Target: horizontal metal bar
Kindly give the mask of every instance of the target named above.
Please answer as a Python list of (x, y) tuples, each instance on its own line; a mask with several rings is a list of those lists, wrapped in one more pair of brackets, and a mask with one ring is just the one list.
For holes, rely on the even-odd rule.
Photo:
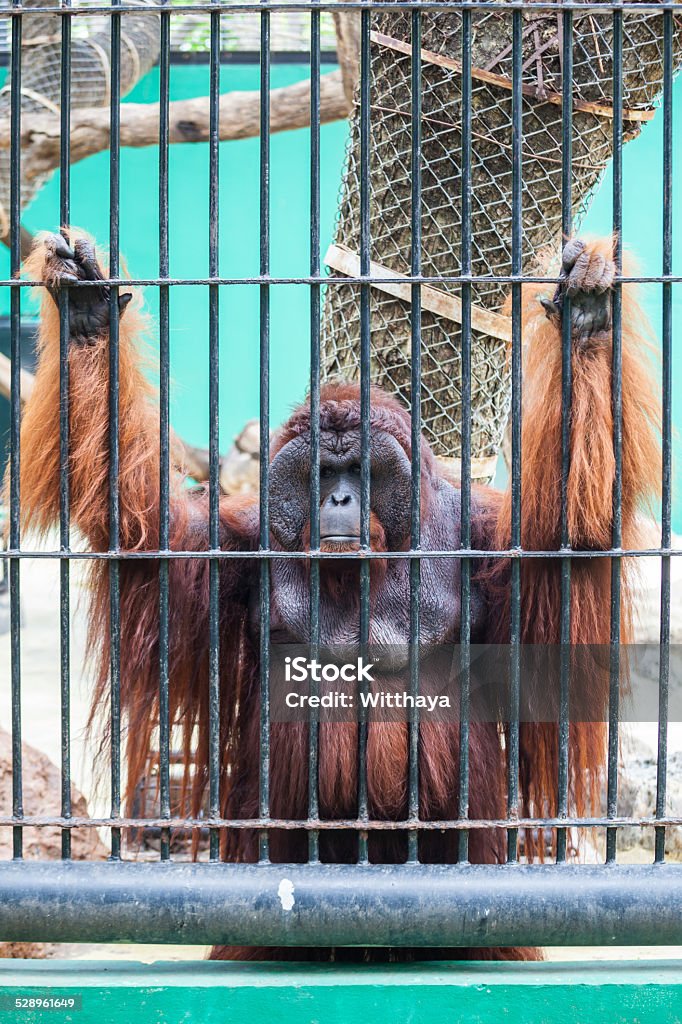
[[(300, 12), (344, 10), (419, 10), (458, 11), (528, 11), (528, 0), (442, 0), (345, 0), (321, 2), (314, 0), (288, 3), (284, 0), (234, 3), (227, 0), (197, 4), (179, 4), (170, 8), (172, 15), (181, 15), (218, 12), (227, 14), (245, 12)], [(533, 11), (578, 11), (584, 13), (596, 10), (601, 12), (615, 10), (658, 13), (663, 11), (679, 9), (679, 0), (665, 0), (639, 3), (634, 0), (609, 3), (599, 0), (590, 3), (574, 0), (533, 0)], [(57, 8), (45, 6), (31, 7), (18, 6), (2, 10), (0, 18), (49, 14), (72, 17), (93, 15), (92, 7)], [(123, 3), (119, 6), (97, 6), (96, 16), (129, 13), (141, 14), (140, 5)], [(158, 14), (164, 12), (161, 7), (151, 7), (143, 13)]]
[[(359, 276), (326, 276), (278, 277), (267, 275), (246, 277), (160, 278), (105, 278), (104, 283), (114, 286), (135, 287), (169, 286), (254, 285), (340, 285), (365, 284), (376, 285), (395, 284), (395, 279), (373, 275)], [(401, 276), (401, 283), (426, 285), (433, 284), (527, 284), (556, 285), (560, 281), (559, 277), (498, 275), (478, 275), (416, 276)], [(682, 284), (682, 275), (659, 275), (655, 276), (614, 276), (614, 284)], [(41, 282), (18, 279), (0, 279), (0, 286), (14, 289), (42, 287)], [(64, 287), (71, 289), (98, 287), (103, 282), (80, 280), (64, 283)]]
[[(220, 55), (220, 65), (260, 64), (260, 52), (256, 50), (221, 50)], [(287, 50), (273, 49), (271, 53), (271, 61), (272, 65), (304, 64), (309, 65), (311, 55), (309, 50)], [(209, 63), (209, 51), (187, 51), (172, 49), (170, 56), (170, 64), (174, 66), (195, 65), (205, 65)], [(338, 56), (335, 49), (320, 49), (320, 61), (322, 65), (338, 63)], [(173, 9), (167, 9), (167, 13), (173, 13)]]
[(26, 827), (91, 828), (112, 827), (143, 829), (204, 830), (229, 828), (243, 830), (251, 829), (304, 830), (326, 830), (421, 831), (463, 831), (487, 829), (507, 829), (512, 825), (516, 828), (578, 828), (682, 826), (682, 815), (607, 818), (603, 816), (581, 817), (576, 816), (486, 819), (468, 818), (427, 820), (418, 818), (395, 820), (361, 818), (349, 819), (324, 819), (313, 816), (302, 819), (285, 819), (269, 817), (248, 818), (194, 817), (87, 817), (71, 816), (67, 818), (59, 815), (25, 816), (0, 815), (0, 828), (20, 825)]
[[(205, 66), (209, 63), (210, 55), (208, 50), (190, 51), (171, 49), (169, 62), (170, 66)], [(220, 54), (220, 65), (245, 65), (258, 64), (260, 60), (260, 53), (256, 50), (222, 50)], [(306, 50), (272, 50), (271, 61), (273, 65), (310, 64), (310, 52)], [(338, 56), (335, 49), (320, 49), (320, 64), (325, 65), (338, 63)], [(10, 53), (0, 53), (0, 67), (6, 67), (10, 65)], [(173, 12), (171, 8), (166, 8), (165, 13), (169, 15)], [(158, 67), (160, 61), (156, 61), (153, 66)]]
[(598, 558), (682, 556), (682, 549), (676, 548), (585, 550), (562, 549), (558, 550), (493, 550), (464, 548), (453, 550), (420, 550), (413, 549), (391, 552), (361, 550), (353, 552), (295, 551), (285, 551), (266, 549), (251, 551), (226, 551), (219, 549), (180, 551), (170, 550), (136, 551), (112, 550), (104, 552), (80, 551), (50, 551), (9, 548), (0, 552), (2, 558), (38, 559), (121, 560), (198, 559), (253, 560), (257, 561), (286, 559), (311, 560), (374, 560), (465, 558), (497, 559), (506, 558), (523, 560), (531, 558), (555, 558), (588, 559)]
[(0, 865), (0, 933), (5, 941), (55, 941), (262, 945), (475, 946), (548, 945), (654, 945), (682, 943), (682, 866), (668, 864), (607, 866), (542, 865), (276, 865), (79, 862), (10, 862)]

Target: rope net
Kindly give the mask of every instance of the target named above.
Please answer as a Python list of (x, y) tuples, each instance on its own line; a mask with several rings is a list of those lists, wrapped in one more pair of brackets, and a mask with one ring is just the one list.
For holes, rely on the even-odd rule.
[[(21, 86), (21, 111), (28, 114), (59, 114), (61, 101), (61, 16), (42, 13), (24, 17), (22, 21)], [(71, 105), (73, 109), (108, 105), (110, 98), (111, 62), (111, 17), (98, 14), (94, 13), (86, 17), (75, 19), (71, 47)], [(155, 7), (158, 0), (138, 0), (140, 13), (128, 13), (121, 17), (121, 46), (120, 78), (122, 96), (130, 91), (157, 59), (159, 47), (159, 17), (144, 13), (144, 7)], [(6, 236), (8, 231), (10, 202), (10, 173), (9, 148), (0, 151), (0, 234)], [(23, 160), (21, 171), (21, 209), (25, 209), (50, 175), (34, 175)], [(8, 74), (7, 83), (0, 92), (0, 119), (9, 124), (11, 97), (11, 85)], [(24, 0), (23, 7), (60, 7), (60, 0)], [(8, 0), (0, 3), (0, 11), (8, 6)]]
[[(372, 275), (411, 274), (411, 12), (372, 13), (369, 198)], [(472, 275), (511, 275), (512, 193), (512, 13), (496, 10), (472, 12), (472, 237)], [(461, 13), (424, 11), (422, 17), (422, 274), (429, 278), (461, 273)], [(562, 12), (531, 10), (522, 13), (522, 174), (522, 272), (546, 272), (538, 261), (542, 250), (560, 251), (562, 217)], [(613, 151), (613, 13), (592, 10), (574, 13), (573, 52), (573, 166), (571, 204), (576, 229)], [(486, 281), (472, 285), (472, 476), (487, 480), (492, 476), (510, 408), (509, 323), (498, 318), (510, 286)], [(461, 328), (457, 318), (461, 285), (436, 284), (437, 295), (422, 287), (422, 412), (424, 433), (438, 455), (458, 458), (461, 452)], [(623, 139), (633, 139), (652, 115), (663, 77), (663, 17), (655, 11), (623, 12)], [(374, 286), (370, 287), (371, 378), (410, 404), (411, 324), (408, 284), (398, 296)], [(359, 377), (360, 285), (346, 284), (326, 288), (322, 333), (324, 374)], [(335, 276), (359, 274), (360, 232), (360, 115), (357, 103), (351, 126), (335, 239), (326, 260)], [(680, 63), (682, 17), (674, 15), (675, 67)]]

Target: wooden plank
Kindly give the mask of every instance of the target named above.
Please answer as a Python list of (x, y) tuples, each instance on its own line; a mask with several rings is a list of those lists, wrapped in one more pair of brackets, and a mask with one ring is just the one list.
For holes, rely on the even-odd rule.
[[(147, 964), (86, 961), (3, 961), (0, 965), (0, 1022), (16, 1024), (129, 1024), (244, 1024), (245, 1020), (274, 1024), (347, 1023), (354, 1020), (371, 1020), (373, 1024), (432, 1024), (439, 1019), (454, 1024), (497, 1024), (501, 1021), (557, 1024), (678, 1024), (682, 1005), (682, 966), (680, 961), (533, 963), (428, 963), (408, 965), (335, 965), (276, 963), (234, 963), (184, 962)], [(73, 1009), (35, 1007), (35, 999), (75, 1000)], [(15, 1008), (17, 1000), (34, 1000), (34, 1006)]]
[[(421, 290), (422, 307), (445, 318), (460, 324), (462, 317), (461, 299), (428, 285), (422, 285)], [(471, 316), (471, 328), (511, 344), (511, 318), (486, 310), (472, 303)], [(376, 262), (370, 262), (369, 273), (371, 277), (389, 279), (382, 282), (370, 281), (370, 286), (410, 304), (412, 286), (402, 274), (391, 270)], [(344, 246), (333, 244), (328, 247), (324, 262), (336, 272), (352, 277), (360, 277), (360, 257)]]
[[(472, 457), (470, 461), (471, 479), (488, 483), (494, 477), (498, 461), (498, 455), (490, 457)], [(461, 480), (461, 470), (462, 466), (461, 459), (457, 457), (436, 456), (437, 461), (443, 468), (447, 479), (458, 485)]]
[[(496, 73), (473, 67), (471, 71), (472, 78), (509, 91), (513, 88), (512, 80)], [(421, 61), (443, 67), (461, 73), (462, 66), (460, 61), (426, 49), (421, 49)], [(411, 56), (412, 52), (411, 44), (374, 31), (370, 33), (372, 41), (406, 55)], [(561, 107), (563, 100), (562, 94), (546, 90), (543, 98), (539, 97), (536, 89), (533, 85), (522, 84), (522, 94), (540, 104), (547, 103)], [(592, 113), (598, 116), (613, 119), (614, 112), (612, 107), (574, 98), (573, 103), (574, 110)], [(655, 115), (655, 109), (638, 110), (625, 108), (623, 112), (623, 119), (632, 122), (649, 122)]]

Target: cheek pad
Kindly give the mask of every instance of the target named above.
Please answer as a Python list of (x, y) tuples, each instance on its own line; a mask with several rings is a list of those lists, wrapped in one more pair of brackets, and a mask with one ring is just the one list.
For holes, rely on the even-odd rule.
[[(303, 531), (309, 519), (310, 454), (308, 437), (300, 437), (291, 441), (275, 456), (270, 465), (269, 486), (271, 531), (278, 542), (286, 550), (301, 549)], [(409, 534), (411, 497), (411, 476), (409, 459), (394, 437), (378, 432), (371, 436), (372, 479), (370, 500), (372, 510), (380, 521), (387, 535), (390, 547), (398, 548)]]
[(371, 508), (380, 521), (387, 535), (390, 548), (398, 548), (409, 534), (410, 524), (411, 492), (411, 480), (410, 463), (397, 441), (380, 438), (373, 447), (373, 472), (371, 498)]
[(296, 438), (288, 443), (275, 457), (270, 464), (269, 487), (270, 509), (270, 526), (275, 537), (285, 550), (300, 550), (303, 531), (309, 518), (310, 504), (309, 490), (310, 476), (310, 456), (307, 438)]

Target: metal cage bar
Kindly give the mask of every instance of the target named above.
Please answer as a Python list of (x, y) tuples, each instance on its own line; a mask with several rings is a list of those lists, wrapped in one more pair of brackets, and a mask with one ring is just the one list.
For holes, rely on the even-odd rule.
[[(620, 664), (622, 559), (616, 555), (611, 560), (610, 681), (609, 692), (607, 810), (609, 816), (617, 814), (620, 684), (621, 679)], [(615, 284), (612, 297), (612, 382), (613, 442), (615, 466), (613, 502), (612, 547), (617, 551), (622, 545), (622, 293), (620, 284)], [(622, 203), (623, 169), (622, 157), (623, 139), (622, 115), (623, 107), (623, 13), (616, 7), (613, 12), (613, 196), (614, 261), (619, 272), (622, 268)], [(616, 859), (617, 831), (607, 828), (606, 860), (610, 862)]]
[[(508, 13), (517, 10), (526, 10), (530, 0), (391, 0), (391, 8), (398, 10), (446, 10), (461, 11), (468, 8), (473, 10), (484, 4), (486, 10)], [(230, 11), (262, 13), (266, 12), (301, 11), (310, 13), (311, 0), (294, 0), (290, 3), (285, 0), (252, 0), (252, 2), (238, 2), (230, 5)], [(629, 11), (658, 13), (678, 9), (678, 0), (621, 0), (607, 0), (606, 6), (612, 9), (617, 6), (623, 13)], [(605, 7), (603, 0), (588, 0), (587, 4), (579, 0), (533, 0), (533, 11), (585, 12)], [(329, 9), (345, 11), (369, 11), (376, 8), (380, 0), (339, 0), (338, 4), (318, 4), (321, 10)], [(55, 9), (48, 7), (25, 8), (18, 2), (8, 10), (3, 10), (3, 17), (19, 18), (25, 14), (53, 14)], [(140, 12), (136, 5), (113, 2), (98, 8), (97, 13), (108, 16)], [(207, 0), (201, 3), (201, 10), (205, 13), (225, 13), (225, 3), (220, 0)], [(197, 14), (198, 4), (173, 4), (173, 15)], [(66, 14), (70, 17), (93, 15), (90, 8), (84, 6), (70, 9)]]
[[(70, 564), (68, 560), (60, 560), (60, 653), (61, 725), (61, 814), (67, 819), (71, 814), (71, 743), (70, 728), (71, 706), (70, 679)], [(59, 295), (60, 351), (59, 356), (60, 374), (60, 550), (68, 550), (70, 545), (69, 442), (69, 367), (68, 363), (69, 325), (69, 294), (67, 288)], [(60, 156), (60, 225), (70, 224), (70, 122), (71, 100), (71, 22), (67, 17), (61, 20), (61, 72), (60, 95), (61, 121)], [(62, 834), (62, 857), (69, 858), (71, 851), (71, 836), (67, 829)], [(67, 7), (72, 0), (66, 0)]]
[[(458, 817), (467, 818), (469, 811), (469, 770), (471, 651), (471, 561), (464, 557), (460, 564), (460, 601), (461, 613), (460, 636), (460, 669), (461, 675), (460, 698)], [(472, 90), (472, 22), (471, 11), (463, 10), (462, 17), (461, 87), (462, 91), (461, 174), (462, 229), (461, 242), (461, 274), (470, 274), (472, 267), (471, 217), (472, 213), (472, 185), (471, 162), (472, 120), (471, 98)], [(471, 546), (471, 350), (472, 343), (471, 326), (472, 284), (463, 282), (461, 289), (462, 318), (461, 387), (461, 521), (460, 544), (463, 549)], [(458, 860), (465, 863), (468, 858), (468, 832), (462, 831), (458, 839)]]
[[(229, 942), (270, 946), (283, 942), (291, 945), (494, 946), (515, 945), (520, 935), (532, 936), (539, 945), (679, 944), (682, 934), (682, 897), (675, 865), (574, 866), (476, 865), (229, 865), (229, 870), (198, 864), (98, 864), (75, 862), (7, 864), (0, 873), (0, 927), (7, 939), (114, 941), (122, 935), (137, 942), (175, 942), (180, 934), (185, 943)], [(284, 878), (294, 886), (296, 913), (284, 910), (277, 891)]]
[[(311, 420), (310, 444), (310, 552), (318, 551), (320, 546), (320, 341), (321, 284), (310, 285), (310, 398)], [(321, 61), (320, 12), (314, 9), (311, 13), (311, 43), (310, 66), (311, 93), (310, 190), (310, 272), (312, 277), (319, 277), (321, 272), (320, 257), (320, 67)], [(319, 758), (319, 726), (317, 710), (310, 709), (309, 734), (308, 813), (311, 818), (319, 817), (318, 782)], [(320, 560), (314, 557), (310, 564), (310, 588), (309, 592), (311, 657), (315, 659), (319, 656), (320, 633)], [(319, 833), (313, 829), (309, 835), (309, 860), (316, 863), (319, 859)], [(313, 694), (316, 695), (316, 684), (313, 680)]]
[[(570, 410), (572, 390), (571, 331), (570, 325), (571, 300), (566, 294), (563, 301), (562, 322), (562, 367), (561, 434), (562, 463), (561, 468), (561, 548), (565, 555), (561, 560), (561, 596), (560, 635), (561, 651), (560, 682), (559, 759), (557, 780), (558, 796), (557, 804), (559, 816), (566, 816), (568, 809), (568, 708), (570, 693), (571, 586), (571, 549), (567, 513), (568, 478), (570, 466)], [(570, 238), (572, 228), (573, 97), (572, 90), (573, 64), (573, 14), (567, 11), (562, 16), (563, 39), (562, 80), (563, 89), (562, 108), (562, 235)], [(557, 831), (557, 863), (566, 860), (567, 835), (565, 828)]]
[[(170, 344), (169, 287), (161, 284), (159, 290), (159, 437), (160, 448), (159, 491), (160, 516), (159, 527), (159, 545), (162, 552), (170, 548)], [(166, 557), (159, 560), (159, 799), (161, 818), (171, 818), (170, 772), (170, 742), (169, 663), (170, 629), (169, 584), (170, 562)], [(169, 109), (170, 87), (170, 14), (164, 11), (160, 16), (159, 85), (159, 275), (162, 279), (169, 275)], [(170, 829), (164, 828), (161, 833), (160, 860), (170, 860)]]
[[(121, 50), (126, 18), (140, 7), (120, 0), (97, 9), (111, 21), (110, 152), (109, 538), (106, 552), (72, 548), (69, 482), (69, 291), (97, 284), (77, 281), (60, 294), (59, 549), (29, 550), (22, 544), (20, 516), (21, 289), (32, 284), (16, 277), (20, 265), (22, 24), (36, 13), (57, 13), (61, 20), (60, 222), (70, 222), (72, 32), (85, 8), (66, 0), (57, 8), (25, 8), (16, 0), (1, 15), (11, 20), (10, 279), (0, 283), (9, 290), (12, 365), (9, 547), (13, 790), (11, 814), (0, 814), (0, 826), (13, 828), (13, 862), (0, 865), (0, 929), (6, 938), (103, 941), (124, 934), (136, 941), (183, 941), (275, 944), (468, 945), (682, 942), (682, 880), (679, 867), (665, 862), (667, 829), (682, 826), (682, 816), (667, 812), (667, 780), (671, 621), (672, 535), (672, 406), (673, 286), (682, 282), (673, 262), (673, 78), (677, 4), (612, 2), (607, 5), (613, 20), (613, 222), (617, 271), (613, 295), (612, 401), (615, 474), (612, 541), (606, 550), (573, 550), (567, 508), (571, 454), (572, 347), (570, 298), (564, 297), (561, 363), (561, 524), (558, 550), (525, 550), (522, 527), (523, 283), (541, 282), (551, 288), (561, 277), (523, 274), (524, 131), (526, 124), (523, 1), (341, 0), (332, 9), (359, 14), (360, 270), (358, 277), (321, 276), (322, 212), (321, 18), (331, 3), (260, 0), (229, 5), (229, 11), (260, 15), (259, 274), (221, 277), (219, 260), (221, 19), (229, 12), (224, 3), (158, 4), (159, 64), (158, 278), (127, 280), (120, 271)], [(406, 560), (409, 583), (409, 692), (419, 694), (424, 564), (440, 558), (459, 575), (461, 622), (457, 653), (461, 690), (454, 817), (427, 820), (420, 807), (420, 754), (425, 734), (416, 709), (408, 723), (408, 773), (404, 819), (387, 821), (373, 816), (368, 791), (368, 720), (363, 710), (357, 729), (357, 809), (343, 820), (322, 817), (319, 794), (320, 732), (317, 714), (308, 723), (306, 817), (283, 820), (271, 803), (271, 563), (293, 559), (307, 563), (310, 646), (314, 657), (321, 647), (320, 581), (326, 559), (360, 560), (358, 648), (368, 648), (373, 562)], [(372, 272), (372, 18), (389, 9), (404, 12), (410, 40), (406, 118), (410, 126), (409, 318), (411, 374), (409, 547), (384, 553), (371, 550), (371, 356), (373, 285), (393, 281)], [(639, 281), (660, 285), (662, 316), (662, 515), (660, 548), (623, 549), (622, 285)], [(260, 455), (258, 545), (249, 551), (221, 550), (219, 421), (220, 289), (250, 284), (259, 291)], [(159, 551), (121, 551), (119, 409), (119, 286), (159, 289)], [(623, 274), (623, 31), (629, 13), (652, 9), (659, 15), (663, 44), (663, 259), (659, 276)], [(352, 287), (360, 298), (360, 552), (320, 551), (321, 301), (323, 288)], [(270, 349), (272, 288), (292, 285), (309, 289), (310, 411), (310, 544), (306, 551), (281, 551), (271, 542), (270, 515)], [(511, 530), (508, 550), (481, 550), (474, 545), (472, 470), (472, 290), (482, 282), (511, 286)], [(271, 275), (271, 116), (272, 14), (302, 10), (310, 17), (309, 274), (290, 277)], [(622, 560), (654, 555), (661, 557), (661, 596), (657, 786), (654, 813), (639, 817), (618, 815)], [(25, 815), (22, 795), (20, 577), (25, 559), (57, 559), (60, 569), (61, 806), (54, 816)], [(170, 273), (171, 19), (199, 11), (209, 14), (208, 275), (175, 279)], [(452, 284), (461, 294), (461, 534), (455, 550), (422, 549), (424, 287)], [(474, 275), (472, 224), (475, 171), (472, 157), (475, 15), (481, 8), (511, 17), (511, 272), (506, 275)], [(172, 547), (170, 380), (170, 298), (173, 287), (207, 287), (209, 411), (208, 546), (203, 552)], [(71, 796), (71, 562), (86, 566), (94, 559), (107, 568), (109, 583), (111, 765), (109, 815), (87, 819), (73, 815)], [(611, 585), (609, 652), (608, 776), (605, 814), (571, 814), (569, 784), (572, 568), (583, 559), (608, 559)], [(459, 15), (461, 69), (461, 236), (459, 272), (442, 276), (423, 274), (424, 152), (425, 13), (436, 11)], [(522, 816), (520, 784), (522, 589), (524, 561), (554, 558), (561, 583), (559, 638), (561, 649), (555, 813)], [(503, 730), (506, 772), (506, 816), (489, 820), (471, 814), (471, 685), (473, 574), (477, 560), (510, 559), (510, 706)], [(259, 585), (259, 716), (258, 817), (227, 818), (220, 784), (231, 769), (220, 760), (227, 727), (221, 720), (221, 572), (236, 559), (252, 562)], [(208, 560), (208, 810), (180, 816), (172, 798), (171, 573), (180, 559)], [(156, 560), (158, 571), (158, 800), (153, 812), (122, 814), (121, 610), (121, 575), (137, 559)], [(533, 4), (533, 12), (554, 11), (561, 30), (562, 114), (560, 163), (563, 235), (574, 230), (574, 16), (591, 5), (550, 0)], [(617, 834), (632, 825), (655, 829), (655, 864), (633, 867), (617, 863)], [(21, 864), (24, 829), (60, 827), (63, 864)], [(110, 828), (112, 864), (79, 864), (70, 860), (74, 828)], [(567, 863), (570, 831), (606, 832), (606, 864), (580, 868)], [(124, 863), (124, 830), (155, 828), (160, 832), (160, 865)], [(231, 830), (258, 835), (258, 863), (221, 865), (221, 836)], [(308, 864), (271, 864), (270, 839), (275, 830), (300, 832), (307, 846)], [(506, 865), (469, 864), (471, 836), (495, 830), (506, 846)], [(206, 834), (211, 865), (182, 863), (170, 850), (174, 833)], [(453, 833), (458, 863), (436, 866), (419, 860), (423, 841), (437, 831)], [(357, 864), (327, 864), (321, 844), (334, 832), (357, 835)], [(371, 865), (371, 836), (398, 831), (406, 863)], [(523, 839), (555, 833), (557, 864), (523, 865)], [(279, 894), (283, 880), (293, 887), (296, 910), (290, 916)]]
[[(361, 12), (360, 48), (360, 206), (360, 310), (361, 332), (360, 350), (361, 482), (360, 547), (364, 557), (360, 567), (360, 651), (364, 651), (369, 640), (369, 613), (370, 563), (366, 560), (370, 550), (370, 467), (369, 434), (370, 402), (370, 286), (367, 280), (370, 273), (370, 205), (369, 182), (370, 144), (370, 34), (371, 18), (369, 9)], [(363, 711), (359, 720), (358, 769), (358, 817), (364, 821), (368, 816), (367, 758), (367, 720)], [(358, 858), (360, 863), (368, 863), (368, 833), (363, 829), (358, 836)]]
[[(21, 575), (19, 558), (10, 558), (9, 566), (11, 655), (12, 797), (12, 815), (18, 822), (23, 816), (20, 624)], [(10, 208), (10, 262), (12, 275), (18, 273), (21, 261), (20, 212), (21, 138), (21, 69), (22, 17), (15, 17), (12, 22), (12, 44), (10, 72), (12, 91), (11, 97)], [(10, 323), (11, 371), (10, 480), (10, 509), (9, 548), (19, 551), (20, 546), (20, 421), (21, 399), (21, 357), (20, 338), (21, 304), (20, 292), (11, 293)], [(23, 850), (23, 831), (19, 823), (13, 829), (13, 858), (21, 858)]]
[[(120, 542), (119, 474), (120, 470), (119, 430), (120, 426), (119, 393), (120, 375), (118, 286), (111, 285), (110, 297), (109, 374), (109, 545), (113, 557), (109, 565), (110, 638), (111, 819), (120, 817), (121, 793), (121, 704), (120, 700), (121, 666), (120, 565), (118, 558)], [(110, 153), (109, 169), (110, 179), (110, 225), (109, 229), (110, 275), (117, 277), (119, 273), (120, 147), (120, 77), (121, 13), (113, 13), (111, 17)], [(121, 858), (121, 828), (111, 827), (111, 856), (115, 861)]]
[[(209, 820), (220, 816), (220, 653), (219, 562), (211, 557), (209, 568)], [(219, 435), (219, 287), (212, 284), (209, 290), (209, 546), (212, 552), (220, 548), (219, 474), (220, 468)], [(212, 11), (210, 33), (210, 71), (209, 102), (210, 106), (209, 151), (209, 274), (218, 276), (219, 268), (219, 164), (220, 14)], [(210, 831), (210, 860), (219, 860), (219, 832), (213, 827)]]
[[(510, 683), (510, 718), (508, 730), (507, 769), (507, 810), (511, 821), (518, 817), (519, 785), (519, 734), (521, 611), (521, 561), (515, 558), (511, 564)], [(514, 276), (521, 274), (522, 212), (522, 131), (523, 127), (522, 64), (522, 23), (520, 10), (512, 14), (512, 272)], [(512, 285), (512, 400), (511, 531), (511, 548), (521, 549), (521, 458), (522, 394), (521, 283), (517, 282)], [(511, 864), (517, 860), (518, 829), (510, 828), (507, 834), (507, 859)]]
[[(260, 145), (260, 273), (265, 276), (269, 273), (270, 261), (270, 14), (265, 8), (261, 14)], [(270, 537), (269, 480), (270, 390), (269, 385), (270, 359), (270, 288), (265, 282), (260, 289), (260, 542), (261, 550), (268, 548)], [(261, 563), (260, 583), (261, 731), (260, 813), (265, 816), (269, 814), (270, 792), (270, 696), (269, 689), (270, 667), (270, 580), (268, 562), (264, 559)], [(260, 860), (267, 861), (269, 857), (269, 837), (267, 831), (262, 830), (259, 839)]]
[[(421, 228), (422, 208), (421, 137), (422, 111), (421, 52), (422, 46), (421, 15), (418, 9), (411, 13), (411, 172), (412, 176), (411, 199), (411, 272), (417, 277), (421, 269), (422, 232)], [(411, 449), (412, 453), (411, 474), (410, 547), (417, 551), (421, 544), (421, 439), (422, 433), (421, 400), (421, 286), (414, 283), (411, 287), (410, 317), (411, 321)], [(410, 561), (410, 693), (416, 697), (420, 691), (419, 663), (421, 584), (421, 562), (415, 558)], [(418, 709), (415, 707), (409, 721), (408, 776), (408, 819), (417, 821), (420, 815), (419, 796), (419, 744), (420, 726)], [(418, 862), (418, 831), (410, 831), (408, 835), (408, 863)]]
[[(662, 468), (661, 548), (669, 548), (671, 543), (672, 485), (672, 286), (664, 282), (662, 289)], [(670, 674), (671, 566), (669, 557), (661, 557), (661, 591), (659, 695), (656, 812), (657, 817), (664, 817), (666, 802), (668, 720), (668, 707)], [(663, 116), (664, 139), (663, 144), (663, 253), (662, 271), (665, 276), (672, 269), (673, 235), (673, 212), (672, 208), (673, 172), (673, 26), (672, 13), (667, 10), (663, 16), (664, 50)], [(655, 829), (655, 858), (658, 863), (664, 861), (666, 833), (665, 826)]]

